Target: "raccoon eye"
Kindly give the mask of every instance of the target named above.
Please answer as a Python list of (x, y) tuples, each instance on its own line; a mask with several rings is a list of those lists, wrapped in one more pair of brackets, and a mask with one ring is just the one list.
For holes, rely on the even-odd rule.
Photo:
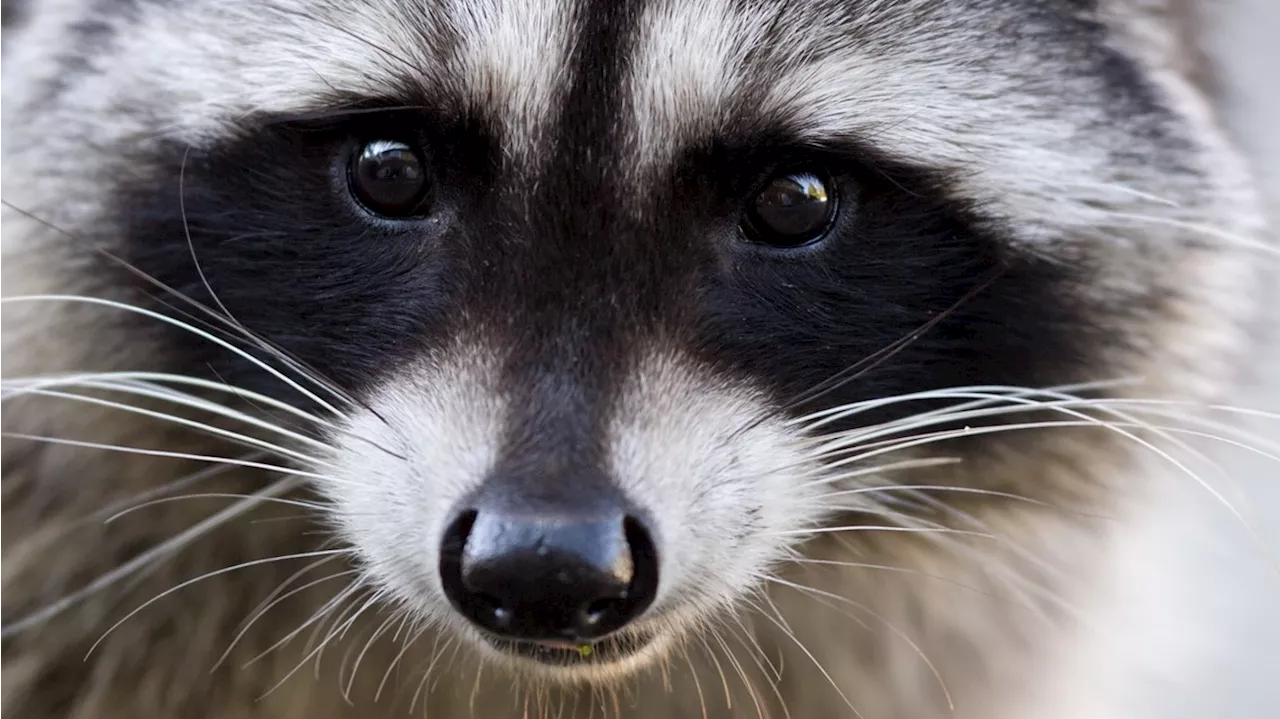
[(809, 172), (794, 172), (773, 177), (755, 197), (745, 213), (742, 226), (745, 236), (751, 241), (778, 247), (797, 247), (816, 241), (828, 231), (834, 218), (837, 201), (832, 183), (821, 175)]
[(415, 149), (401, 142), (378, 140), (364, 145), (352, 160), (349, 175), (353, 192), (359, 201), (371, 212), (388, 217), (405, 217), (423, 214), (428, 187), (423, 159)]

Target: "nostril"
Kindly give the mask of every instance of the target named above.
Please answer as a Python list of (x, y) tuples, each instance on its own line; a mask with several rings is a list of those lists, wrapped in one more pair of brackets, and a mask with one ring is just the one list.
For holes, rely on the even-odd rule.
[(633, 569), (631, 579), (621, 600), (627, 605), (625, 612), (632, 618), (645, 610), (655, 597), (658, 584), (658, 560), (656, 548), (650, 533), (642, 521), (633, 516), (628, 515), (624, 520), (623, 526), (625, 538), (630, 551)]
[(501, 600), (491, 595), (480, 593), (475, 593), (469, 599), (475, 616), (482, 619), (482, 623), (494, 630), (501, 630), (509, 627), (512, 620), (511, 611), (504, 606)]
[(604, 614), (615, 611), (625, 599), (625, 595), (624, 597), (600, 599), (592, 602), (586, 607), (585, 615), (588, 620), (594, 623), (599, 621)]
[(440, 549), (439, 570), (443, 590), (449, 600), (456, 603), (467, 601), (475, 601), (476, 597), (470, 597), (463, 582), (462, 569), (462, 559), (467, 540), (479, 514), (476, 510), (467, 510), (459, 515), (445, 530)]
[(478, 510), (471, 509), (461, 513), (446, 529), (442, 544), (442, 556), (452, 556), (460, 561), (465, 545), (478, 516)]
[(639, 616), (655, 598), (657, 584), (657, 557), (653, 542), (647, 529), (639, 519), (627, 515), (623, 520), (623, 534), (629, 567), (626, 584), (609, 595), (592, 597), (580, 607), (577, 620), (582, 634), (605, 633), (618, 629)]
[(618, 619), (625, 620), (627, 613), (627, 603), (625, 597), (616, 597), (596, 600), (587, 605), (582, 611), (578, 620), (582, 627), (596, 632), (598, 627), (619, 624)]

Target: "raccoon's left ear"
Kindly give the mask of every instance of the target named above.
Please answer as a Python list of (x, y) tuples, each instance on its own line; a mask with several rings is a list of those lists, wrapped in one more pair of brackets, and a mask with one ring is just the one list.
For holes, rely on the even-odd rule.
[(1096, 11), (1100, 19), (1110, 26), (1121, 50), (1134, 55), (1141, 61), (1154, 67), (1172, 71), (1182, 76), (1210, 100), (1216, 102), (1222, 91), (1217, 70), (1205, 41), (1218, 19), (1215, 9), (1222, 3), (1207, 3), (1202, 0), (1099, 0)]
[(5, 31), (15, 28), (26, 19), (27, 4), (26, 0), (0, 0), (0, 27)]
[(1172, 63), (1206, 96), (1215, 101), (1219, 98), (1221, 87), (1216, 64), (1211, 56), (1206, 40), (1218, 19), (1215, 11), (1225, 3), (1207, 3), (1202, 0), (1167, 0), (1169, 17), (1176, 43), (1170, 50)]

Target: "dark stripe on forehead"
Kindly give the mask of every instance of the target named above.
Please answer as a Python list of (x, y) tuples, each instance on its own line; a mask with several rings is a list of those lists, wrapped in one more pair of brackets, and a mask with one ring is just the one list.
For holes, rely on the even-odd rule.
[(511, 350), (503, 373), (510, 400), (507, 459), (521, 466), (517, 471), (500, 466), (498, 474), (521, 474), (526, 482), (565, 483), (567, 491), (583, 491), (572, 478), (598, 479), (603, 458), (604, 426), (610, 402), (626, 366), (626, 348), (619, 328), (635, 318), (620, 306), (618, 294), (627, 277), (621, 266), (631, 234), (616, 212), (619, 134), (629, 113), (625, 89), (636, 23), (642, 12), (642, 0), (587, 0), (576, 5), (568, 76), (570, 81), (550, 124), (551, 139), (541, 163), (535, 191), (509, 187), (510, 196), (524, 194), (525, 218), (515, 218), (520, 236), (513, 244), (514, 256), (499, 264), (507, 273), (493, 280), (502, 287), (495, 309), (502, 344)]
[(643, 13), (645, 0), (582, 0), (577, 8), (574, 50), (570, 60), (573, 82), (566, 96), (557, 121), (558, 133), (554, 162), (562, 168), (591, 173), (600, 169), (606, 156), (601, 150), (614, 146), (628, 114), (627, 78), (634, 49), (637, 23)]

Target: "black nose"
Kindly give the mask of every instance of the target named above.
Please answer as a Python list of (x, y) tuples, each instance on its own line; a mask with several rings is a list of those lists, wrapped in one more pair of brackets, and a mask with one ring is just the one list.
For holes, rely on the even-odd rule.
[(454, 608), (482, 629), (504, 638), (537, 641), (587, 641), (617, 630), (641, 614), (653, 600), (657, 587), (657, 559), (650, 533), (641, 521), (618, 511), (571, 516), (480, 508), (466, 511), (448, 527), (443, 541), (440, 565), (443, 588)]

